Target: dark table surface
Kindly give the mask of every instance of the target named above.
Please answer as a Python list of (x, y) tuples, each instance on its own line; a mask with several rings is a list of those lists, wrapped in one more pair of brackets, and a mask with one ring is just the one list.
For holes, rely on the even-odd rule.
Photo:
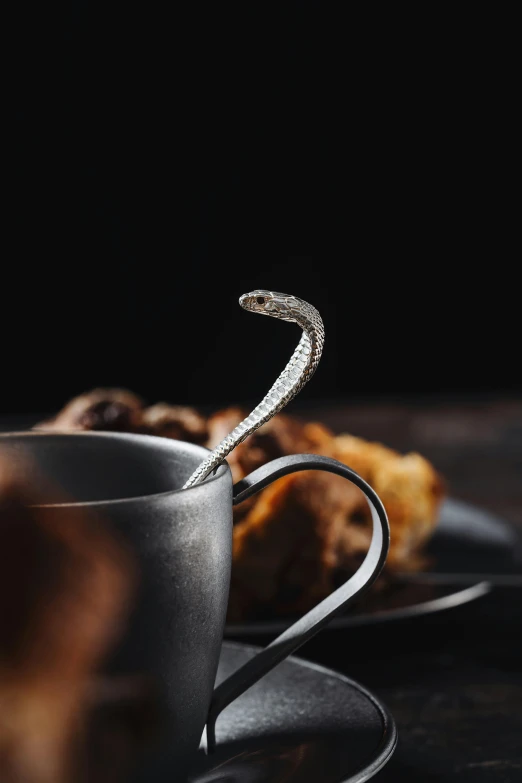
[[(522, 779), (522, 588), (499, 589), (471, 604), (423, 619), (367, 629), (325, 632), (300, 650), (300, 655), (337, 669), (361, 681), (385, 701), (396, 719), (399, 731), (399, 745), (393, 760), (375, 779), (380, 783), (520, 783)], [(445, 401), (352, 406), (335, 405), (305, 412), (338, 430), (386, 443), (402, 451), (417, 450), (431, 460), (448, 481), (450, 494), (496, 513), (517, 527), (522, 537), (522, 400), (510, 400), (451, 402)]]
[[(482, 599), (454, 610), (416, 620), (343, 631), (325, 631), (301, 649), (299, 655), (342, 671), (363, 683), (385, 701), (395, 717), (399, 731), (399, 745), (393, 760), (375, 779), (379, 783), (513, 783), (522, 781), (522, 588), (498, 588)], [(334, 405), (310, 408), (294, 407), (294, 412), (324, 422), (338, 432), (345, 431), (395, 447), (401, 451), (417, 450), (430, 459), (447, 479), (451, 496), (479, 505), (503, 517), (522, 533), (522, 400), (448, 401), (356, 405)], [(22, 418), (17, 423), (21, 428), (31, 420)]]

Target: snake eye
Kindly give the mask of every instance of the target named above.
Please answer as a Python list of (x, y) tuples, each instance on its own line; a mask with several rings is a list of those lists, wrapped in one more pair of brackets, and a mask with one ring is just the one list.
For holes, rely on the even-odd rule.
[(265, 302), (265, 298), (261, 296), (257, 296), (259, 297), (256, 297), (256, 301), (259, 305), (263, 305)]

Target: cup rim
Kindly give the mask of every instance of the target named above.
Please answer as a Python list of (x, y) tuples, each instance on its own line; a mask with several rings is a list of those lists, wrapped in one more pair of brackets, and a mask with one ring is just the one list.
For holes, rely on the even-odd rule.
[[(67, 430), (37, 431), (0, 432), (0, 442), (13, 438), (29, 439), (35, 437), (66, 438), (70, 437), (103, 438), (127, 441), (144, 440), (156, 444), (161, 443), (163, 448), (168, 444), (175, 447), (175, 444), (181, 444), (190, 451), (202, 452), (201, 461), (211, 452), (208, 448), (182, 440), (166, 438), (147, 434), (110, 431), (81, 431)], [(106, 500), (84, 501), (75, 501), (59, 503), (35, 504), (31, 508), (63, 508), (96, 507), (118, 505), (167, 497), (172, 495), (201, 490), (205, 485), (218, 480), (231, 471), (228, 464), (225, 460), (215, 471), (200, 483), (187, 488), (182, 488), (147, 494)]]

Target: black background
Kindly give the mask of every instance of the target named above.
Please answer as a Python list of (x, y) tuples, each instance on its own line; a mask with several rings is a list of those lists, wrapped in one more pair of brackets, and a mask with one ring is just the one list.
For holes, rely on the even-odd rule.
[(149, 399), (212, 405), (254, 400), (264, 393), (289, 356), (300, 335), (295, 327), (246, 314), (237, 306), (238, 295), (259, 286), (296, 294), (316, 304), (326, 322), (327, 342), (320, 368), (302, 399), (410, 398), (416, 395), (519, 393), (517, 311), (505, 299), (516, 287), (519, 250), (514, 242), (515, 175), (512, 171), (515, 105), (510, 91), (511, 53), (493, 29), (488, 39), (473, 19), (402, 17), (382, 9), (359, 14), (335, 4), (285, 3), (276, 5), (197, 4), (163, 17), (155, 8), (73, 3), (64, 16), (23, 19), (12, 31), (16, 51), (10, 72), (15, 109), (7, 114), (13, 133), (5, 151), (8, 164), (0, 321), (3, 344), (0, 413), (51, 411), (75, 394), (98, 385), (126, 385)]

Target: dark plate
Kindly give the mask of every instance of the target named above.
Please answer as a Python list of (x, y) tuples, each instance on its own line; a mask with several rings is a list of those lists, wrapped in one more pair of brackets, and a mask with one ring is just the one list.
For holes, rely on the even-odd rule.
[[(509, 524), (492, 514), (469, 504), (449, 498), (442, 506), (440, 520), (433, 538), (425, 551), (432, 564), (431, 575), (457, 574), (464, 579), (466, 574), (501, 574), (520, 573), (521, 569), (517, 556), (518, 536)], [(376, 599), (366, 599), (367, 603), (339, 618), (333, 620), (327, 627), (331, 629), (349, 628), (424, 616), (430, 613), (439, 612), (470, 602), (490, 592), (491, 584), (485, 579), (478, 579), (465, 586), (442, 586), (422, 581), (422, 575), (418, 584), (406, 583), (393, 586), (379, 597), (378, 607), (372, 608), (371, 601)], [(225, 631), (226, 637), (238, 637), (280, 634), (295, 618), (268, 618), (263, 620), (227, 625)]]
[[(291, 658), (281, 664), (226, 709), (217, 721), (217, 751), (211, 756), (197, 755), (189, 783), (319, 783), (361, 783), (372, 778), (391, 758), (397, 742), (397, 733), (394, 721), (384, 706), (369, 692), (357, 683), (336, 672), (296, 658)], [(259, 649), (225, 641), (222, 650), (217, 681), (221, 681), (258, 652)]]

